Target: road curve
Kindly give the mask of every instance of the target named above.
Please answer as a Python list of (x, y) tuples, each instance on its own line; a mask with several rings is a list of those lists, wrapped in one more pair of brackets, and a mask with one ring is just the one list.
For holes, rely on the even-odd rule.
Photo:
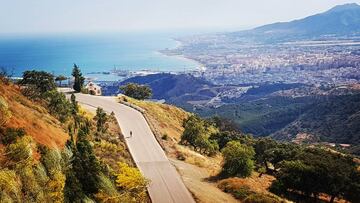
[[(152, 202), (157, 203), (193, 203), (195, 202), (192, 196), (185, 186), (180, 176), (174, 167), (169, 161), (161, 147), (155, 138), (147, 122), (141, 113), (125, 105), (118, 103), (115, 97), (94, 96), (82, 94), (75, 94), (77, 101), (82, 104), (89, 105), (93, 107), (100, 107), (109, 112), (114, 112), (116, 118), (125, 137), (126, 142), (130, 152), (137, 166), (145, 177), (150, 180), (148, 191)], [(130, 131), (132, 131), (132, 136), (130, 136)]]

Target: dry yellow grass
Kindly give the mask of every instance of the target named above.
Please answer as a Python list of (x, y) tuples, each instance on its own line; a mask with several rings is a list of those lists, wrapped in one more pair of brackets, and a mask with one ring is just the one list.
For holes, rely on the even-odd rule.
[(270, 194), (271, 194), (268, 190), (271, 184), (275, 179), (273, 176), (267, 175), (265, 174), (260, 177), (259, 177), (258, 173), (253, 173), (250, 177), (246, 178), (230, 178), (221, 180), (218, 184), (221, 186), (222, 185), (226, 185), (231, 188), (235, 190), (245, 186), (249, 187), (251, 191), (253, 191), (257, 193)]
[[(178, 158), (179, 155), (185, 158), (185, 162), (201, 167), (208, 170), (209, 174), (213, 175), (217, 174), (220, 170), (221, 163), (223, 158), (219, 155), (212, 157), (205, 156), (196, 152), (192, 150), (187, 146), (179, 145), (179, 142), (184, 129), (182, 126), (183, 120), (187, 118), (191, 114), (182, 109), (172, 105), (156, 103), (155, 102), (143, 101), (136, 100), (125, 96), (121, 96), (119, 100), (125, 100), (129, 103), (133, 104), (145, 110), (145, 116), (155, 132), (155, 134), (160, 143), (165, 149), (169, 157), (174, 158)], [(165, 133), (168, 137), (166, 140), (161, 138)]]
[[(144, 115), (153, 131), (158, 141), (163, 148), (166, 152), (168, 156), (172, 157), (176, 157), (177, 152), (176, 148), (177, 147), (184, 129), (182, 126), (184, 120), (191, 114), (179, 108), (172, 105), (156, 103), (155, 102), (143, 101), (136, 100), (122, 95), (119, 99), (123, 101), (125, 100), (129, 103), (137, 106), (145, 110)], [(163, 139), (164, 135), (166, 135), (167, 139)]]
[(133, 104), (142, 108), (146, 111), (145, 113), (148, 118), (153, 124), (159, 128), (161, 135), (167, 134), (171, 138), (179, 142), (182, 132), (185, 130), (182, 126), (183, 120), (189, 116), (189, 113), (177, 107), (171, 105), (165, 104), (161, 104), (153, 102), (141, 101), (126, 97), (128, 102)]
[(205, 169), (211, 175), (209, 176), (214, 176), (218, 174), (219, 173), (221, 169), (222, 157), (219, 153), (215, 156), (211, 157), (205, 156), (199, 153), (192, 150), (185, 146), (177, 144), (174, 147), (176, 153), (175, 155), (177, 156), (172, 155), (168, 155), (173, 158), (178, 158), (179, 154), (185, 158), (185, 162)]
[(29, 100), (21, 94), (19, 89), (17, 86), (10, 84), (11, 85), (6, 85), (0, 82), (0, 96), (4, 98), (9, 107), (9, 109), (11, 116), (7, 123), (3, 127), (20, 128), (24, 128), (27, 134), (33, 138), (35, 142), (45, 145), (51, 148), (63, 148), (67, 139), (68, 139), (68, 134), (64, 130), (60, 123), (53, 117), (49, 114), (48, 114), (46, 109), (40, 106)]

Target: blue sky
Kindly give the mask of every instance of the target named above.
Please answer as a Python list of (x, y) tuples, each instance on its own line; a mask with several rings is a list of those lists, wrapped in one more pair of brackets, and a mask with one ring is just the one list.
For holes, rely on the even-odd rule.
[(153, 30), (177, 30), (181, 29), (196, 30), (235, 30), (280, 21), (287, 21), (304, 17), (313, 14), (325, 11), (338, 4), (351, 3), (356, 3), (360, 4), (360, 1), (336, 0), (229, 0), (115, 0), (0, 0), (0, 33), (45, 33), (80, 32), (136, 31)]

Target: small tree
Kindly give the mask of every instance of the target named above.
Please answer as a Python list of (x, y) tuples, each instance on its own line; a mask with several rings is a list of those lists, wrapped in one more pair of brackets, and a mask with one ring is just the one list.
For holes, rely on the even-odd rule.
[(254, 149), (250, 146), (243, 145), (236, 141), (230, 141), (222, 151), (224, 159), (222, 174), (226, 176), (233, 176), (246, 177), (250, 176), (252, 171), (254, 167), (254, 163), (253, 159), (255, 154)]
[(295, 159), (296, 157), (301, 151), (302, 150), (300, 146), (292, 143), (277, 143), (279, 144), (275, 144), (274, 147), (269, 149), (265, 151), (265, 154), (268, 159), (267, 160), (272, 163), (272, 164), (274, 167), (275, 172), (279, 167), (282, 161), (290, 161)]
[(190, 115), (183, 123), (184, 131), (181, 137), (181, 139), (180, 143), (184, 145), (189, 145), (193, 147), (195, 151), (199, 151), (201, 153), (209, 155), (215, 155), (217, 151), (218, 153), (219, 147), (219, 146), (215, 139), (210, 139), (212, 134), (218, 133), (218, 129), (216, 128), (212, 125), (199, 117), (195, 115)]
[(302, 192), (306, 195), (310, 195), (312, 193), (318, 193), (318, 186), (320, 183), (316, 180), (318, 176), (316, 174), (316, 169), (312, 166), (307, 165), (297, 159), (296, 161), (284, 161), (282, 164), (282, 169), (277, 175), (277, 180), (272, 184), (271, 189), (274, 192), (279, 194), (284, 193), (289, 189), (297, 190)]
[(51, 74), (47, 72), (43, 71), (37, 71), (33, 70), (31, 71), (25, 71), (23, 74), (23, 78), (20, 82), (20, 84), (24, 85), (28, 85), (32, 86), (41, 94), (43, 94), (48, 91), (53, 90), (57, 87), (56, 86), (54, 80), (54, 76)]
[(96, 116), (94, 118), (97, 122), (96, 127), (97, 125), (97, 130), (98, 132), (102, 132), (103, 133), (107, 131), (107, 127), (105, 125), (108, 119), (108, 117), (104, 110), (102, 108), (98, 107), (96, 111)]
[(152, 91), (150, 87), (145, 85), (141, 85), (134, 83), (129, 83), (124, 86), (121, 86), (120, 89), (124, 94), (135, 99), (141, 100), (148, 99), (152, 96)]
[(74, 78), (74, 83), (73, 88), (76, 92), (80, 92), (84, 84), (85, 79), (82, 75), (80, 68), (75, 64), (74, 63), (74, 67), (72, 71), (72, 75)]
[(205, 126), (203, 120), (199, 117), (195, 115), (190, 115), (183, 123), (184, 131), (181, 137), (181, 139), (180, 143), (186, 145), (190, 145), (194, 147), (195, 150), (197, 147), (197, 146), (196, 142), (200, 142), (198, 137), (202, 137), (206, 132)]
[(79, 139), (76, 145), (76, 149), (74, 151), (74, 158), (72, 161), (72, 166), (79, 181), (82, 186), (82, 189), (86, 195), (89, 195), (97, 193), (100, 187), (100, 176), (101, 170), (100, 163), (97, 158), (89, 141), (83, 138), (85, 136), (78, 135)]
[(7, 145), (14, 143), (17, 139), (22, 137), (26, 134), (24, 129), (22, 128), (8, 128), (4, 129), (0, 129), (0, 134), (2, 135), (0, 141), (1, 139), (2, 144)]
[(244, 139), (244, 135), (238, 132), (234, 131), (221, 131), (221, 128), (220, 131), (217, 133), (212, 134), (210, 137), (210, 139), (215, 140), (218, 144), (220, 149), (224, 148), (228, 142), (233, 141), (239, 141), (242, 139)]
[(16, 140), (17, 141), (13, 143), (6, 146), (6, 150), (5, 150), (8, 161), (7, 164), (9, 165), (16, 164), (21, 162), (24, 163), (31, 162), (33, 150), (32, 152), (32, 143), (33, 145), (32, 138), (29, 136), (23, 136)]
[(62, 85), (62, 81), (67, 80), (67, 77), (63, 75), (60, 75), (56, 77), (55, 80), (55, 81), (59, 82), (59, 86), (61, 87)]
[(78, 104), (78, 102), (76, 100), (76, 96), (73, 94), (71, 94), (70, 101), (71, 101), (72, 109), (73, 112), (71, 113), (76, 114), (77, 113), (79, 109)]
[(269, 138), (260, 138), (255, 142), (254, 149), (256, 154), (255, 157), (256, 162), (260, 165), (266, 168), (264, 169), (266, 170), (262, 170), (260, 174), (260, 176), (264, 173), (269, 172), (270, 170), (268, 162), (271, 157), (269, 156), (273, 154), (272, 151), (273, 150), (276, 148), (276, 142), (273, 140)]
[(56, 117), (62, 122), (66, 121), (66, 120), (70, 115), (70, 107), (71, 107), (70, 103), (66, 98), (64, 94), (59, 92), (55, 90), (53, 90), (46, 93), (46, 97), (48, 102), (48, 106), (47, 104), (50, 113)]
[(352, 192), (360, 190), (360, 178), (356, 178), (359, 173), (356, 165), (352, 158), (343, 154), (340, 154), (317, 148), (305, 148), (303, 151), (299, 152), (295, 159), (289, 161), (285, 160), (280, 163), (280, 169), (276, 174), (276, 181), (273, 182), (271, 189), (273, 192), (281, 194), (293, 191), (300, 191), (306, 196), (310, 197), (311, 195), (316, 198), (320, 193), (325, 193), (331, 196), (330, 202), (334, 201), (336, 197), (344, 197), (351, 201), (360, 197)]

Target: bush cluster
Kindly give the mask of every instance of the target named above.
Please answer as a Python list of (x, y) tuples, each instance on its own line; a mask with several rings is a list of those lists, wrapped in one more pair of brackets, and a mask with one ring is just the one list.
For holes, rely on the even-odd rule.
[[(271, 185), (271, 191), (280, 195), (284, 195), (288, 197), (295, 193), (306, 198), (312, 197), (318, 200), (319, 194), (328, 194), (333, 202), (335, 198), (342, 198), (354, 202), (360, 201), (360, 172), (356, 169), (359, 167), (353, 160), (351, 156), (319, 147), (278, 142), (268, 138), (256, 138), (242, 134), (230, 121), (218, 118), (207, 120), (202, 119), (196, 115), (192, 115), (188, 119), (184, 121), (184, 132), (181, 138), (181, 144), (192, 146), (197, 151), (202, 152), (211, 152), (213, 154), (221, 151), (224, 159), (220, 175), (224, 177), (246, 177), (250, 176), (253, 170), (257, 168), (260, 176), (264, 173), (273, 175), (278, 179)], [(263, 199), (258, 196), (254, 195), (248, 201), (255, 201), (255, 199)], [(265, 198), (265, 202), (273, 200)], [(238, 191), (240, 196), (244, 191)], [(203, 144), (206, 142), (211, 143), (210, 145)], [(217, 146), (212, 148), (208, 146)]]

